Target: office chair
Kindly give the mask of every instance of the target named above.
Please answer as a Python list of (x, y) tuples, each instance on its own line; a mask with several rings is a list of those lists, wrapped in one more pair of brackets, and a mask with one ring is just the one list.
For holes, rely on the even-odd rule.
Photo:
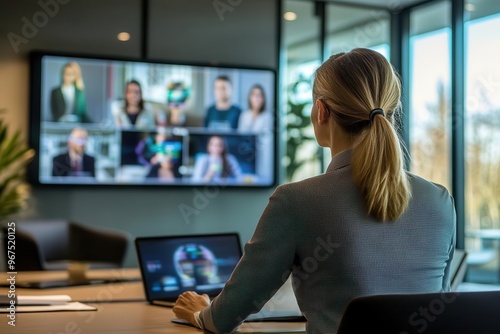
[(500, 333), (500, 317), (498, 316), (500, 308), (500, 291), (483, 291), (481, 292), (459, 292), (398, 295), (379, 295), (356, 298), (350, 302), (342, 318), (337, 334), (356, 333), (382, 333), (407, 334), (411, 333), (438, 334), (473, 334)]
[[(126, 232), (108, 230), (87, 226), (70, 221), (62, 220), (38, 221), (25, 221), (16, 223), (15, 231), (16, 253), (15, 267), (17, 271), (65, 270), (70, 261), (79, 261), (89, 263), (91, 268), (114, 268), (121, 267), (131, 238)], [(4, 241), (7, 245), (7, 238), (6, 228), (4, 228)]]

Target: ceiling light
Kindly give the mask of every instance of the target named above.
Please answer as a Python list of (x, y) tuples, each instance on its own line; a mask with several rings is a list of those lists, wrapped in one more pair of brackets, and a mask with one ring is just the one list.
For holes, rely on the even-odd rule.
[(120, 41), (124, 41), (123, 42), (130, 40), (130, 34), (127, 32), (121, 32), (117, 35), (117, 39)]
[(285, 20), (289, 21), (293, 21), (297, 19), (297, 14), (294, 12), (288, 11), (290, 12), (285, 12), (283, 16)]

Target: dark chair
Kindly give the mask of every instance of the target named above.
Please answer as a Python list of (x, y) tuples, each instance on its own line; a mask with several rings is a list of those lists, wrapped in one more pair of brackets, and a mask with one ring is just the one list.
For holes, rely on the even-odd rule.
[(405, 334), (411, 333), (438, 334), (473, 334), (500, 333), (500, 291), (484, 291), (482, 292), (457, 292), (403, 295), (381, 295), (356, 298), (350, 302), (342, 318), (337, 334), (368, 333)]
[[(63, 270), (67, 268), (69, 261), (79, 261), (89, 263), (91, 268), (114, 268), (121, 267), (131, 238), (126, 232), (91, 227), (70, 221), (60, 220), (42, 220), (38, 221), (29, 221), (17, 222), (15, 228), (15, 244), (16, 248), (15, 257), (15, 267), (17, 271)], [(6, 244), (6, 228), (4, 228), (4, 239)]]

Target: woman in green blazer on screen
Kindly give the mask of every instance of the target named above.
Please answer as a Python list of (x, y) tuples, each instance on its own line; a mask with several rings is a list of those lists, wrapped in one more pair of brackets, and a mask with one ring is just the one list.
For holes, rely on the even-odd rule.
[(80, 66), (75, 62), (71, 62), (64, 65), (61, 74), (61, 85), (53, 89), (51, 93), (51, 103), (52, 121), (57, 122), (82, 123), (87, 123), (92, 122), (87, 113), (85, 89), (81, 73)]

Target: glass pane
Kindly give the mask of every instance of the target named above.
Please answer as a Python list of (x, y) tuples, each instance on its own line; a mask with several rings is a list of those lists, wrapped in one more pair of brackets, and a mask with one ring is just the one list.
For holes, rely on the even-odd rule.
[(451, 7), (449, 2), (441, 1), (430, 5), (418, 7), (411, 12), (410, 21), (410, 126), (410, 151), (412, 159), (411, 169), (418, 175), (437, 183), (441, 184), (450, 189), (450, 179), (451, 107), (450, 103), (451, 95), (450, 79), (451, 75), (450, 45), (451, 31), (450, 25)]
[(495, 0), (477, 0), (469, 2), (466, 7), (468, 19), (466, 23), (466, 99), (465, 104), (466, 152), (466, 219), (465, 224), (466, 248), (469, 254), (469, 267), (467, 281), (483, 283), (498, 283), (500, 279), (500, 247), (500, 105), (500, 69), (498, 58), (500, 51), (500, 2)]
[(314, 3), (301, 1), (285, 1), (283, 7), (283, 39), (284, 45), (282, 53), (284, 60), (283, 72), (284, 76), (283, 80), (286, 98), (283, 104), (286, 109), (285, 114), (286, 132), (284, 140), (286, 141), (286, 154), (282, 164), (286, 169), (286, 181), (293, 181), (303, 179), (320, 173), (321, 166), (319, 158), (319, 147), (314, 137), (314, 133), (310, 118), (312, 95), (312, 75), (321, 62), (320, 17), (315, 15)]
[[(389, 59), (390, 53), (390, 18), (387, 10), (379, 10), (339, 5), (328, 4), (326, 10), (326, 28), (327, 34), (325, 44), (325, 48), (328, 56), (342, 52), (346, 52), (358, 47), (369, 48), (380, 53)], [(329, 149), (324, 149), (324, 168), (326, 169), (331, 159), (331, 154)]]
[(347, 5), (327, 5), (326, 17), (327, 21), (326, 23), (327, 29), (326, 48), (328, 55), (345, 52), (358, 47), (369, 48), (379, 52), (389, 59), (390, 47), (390, 24), (389, 15), (386, 10), (380, 10), (346, 6)]

